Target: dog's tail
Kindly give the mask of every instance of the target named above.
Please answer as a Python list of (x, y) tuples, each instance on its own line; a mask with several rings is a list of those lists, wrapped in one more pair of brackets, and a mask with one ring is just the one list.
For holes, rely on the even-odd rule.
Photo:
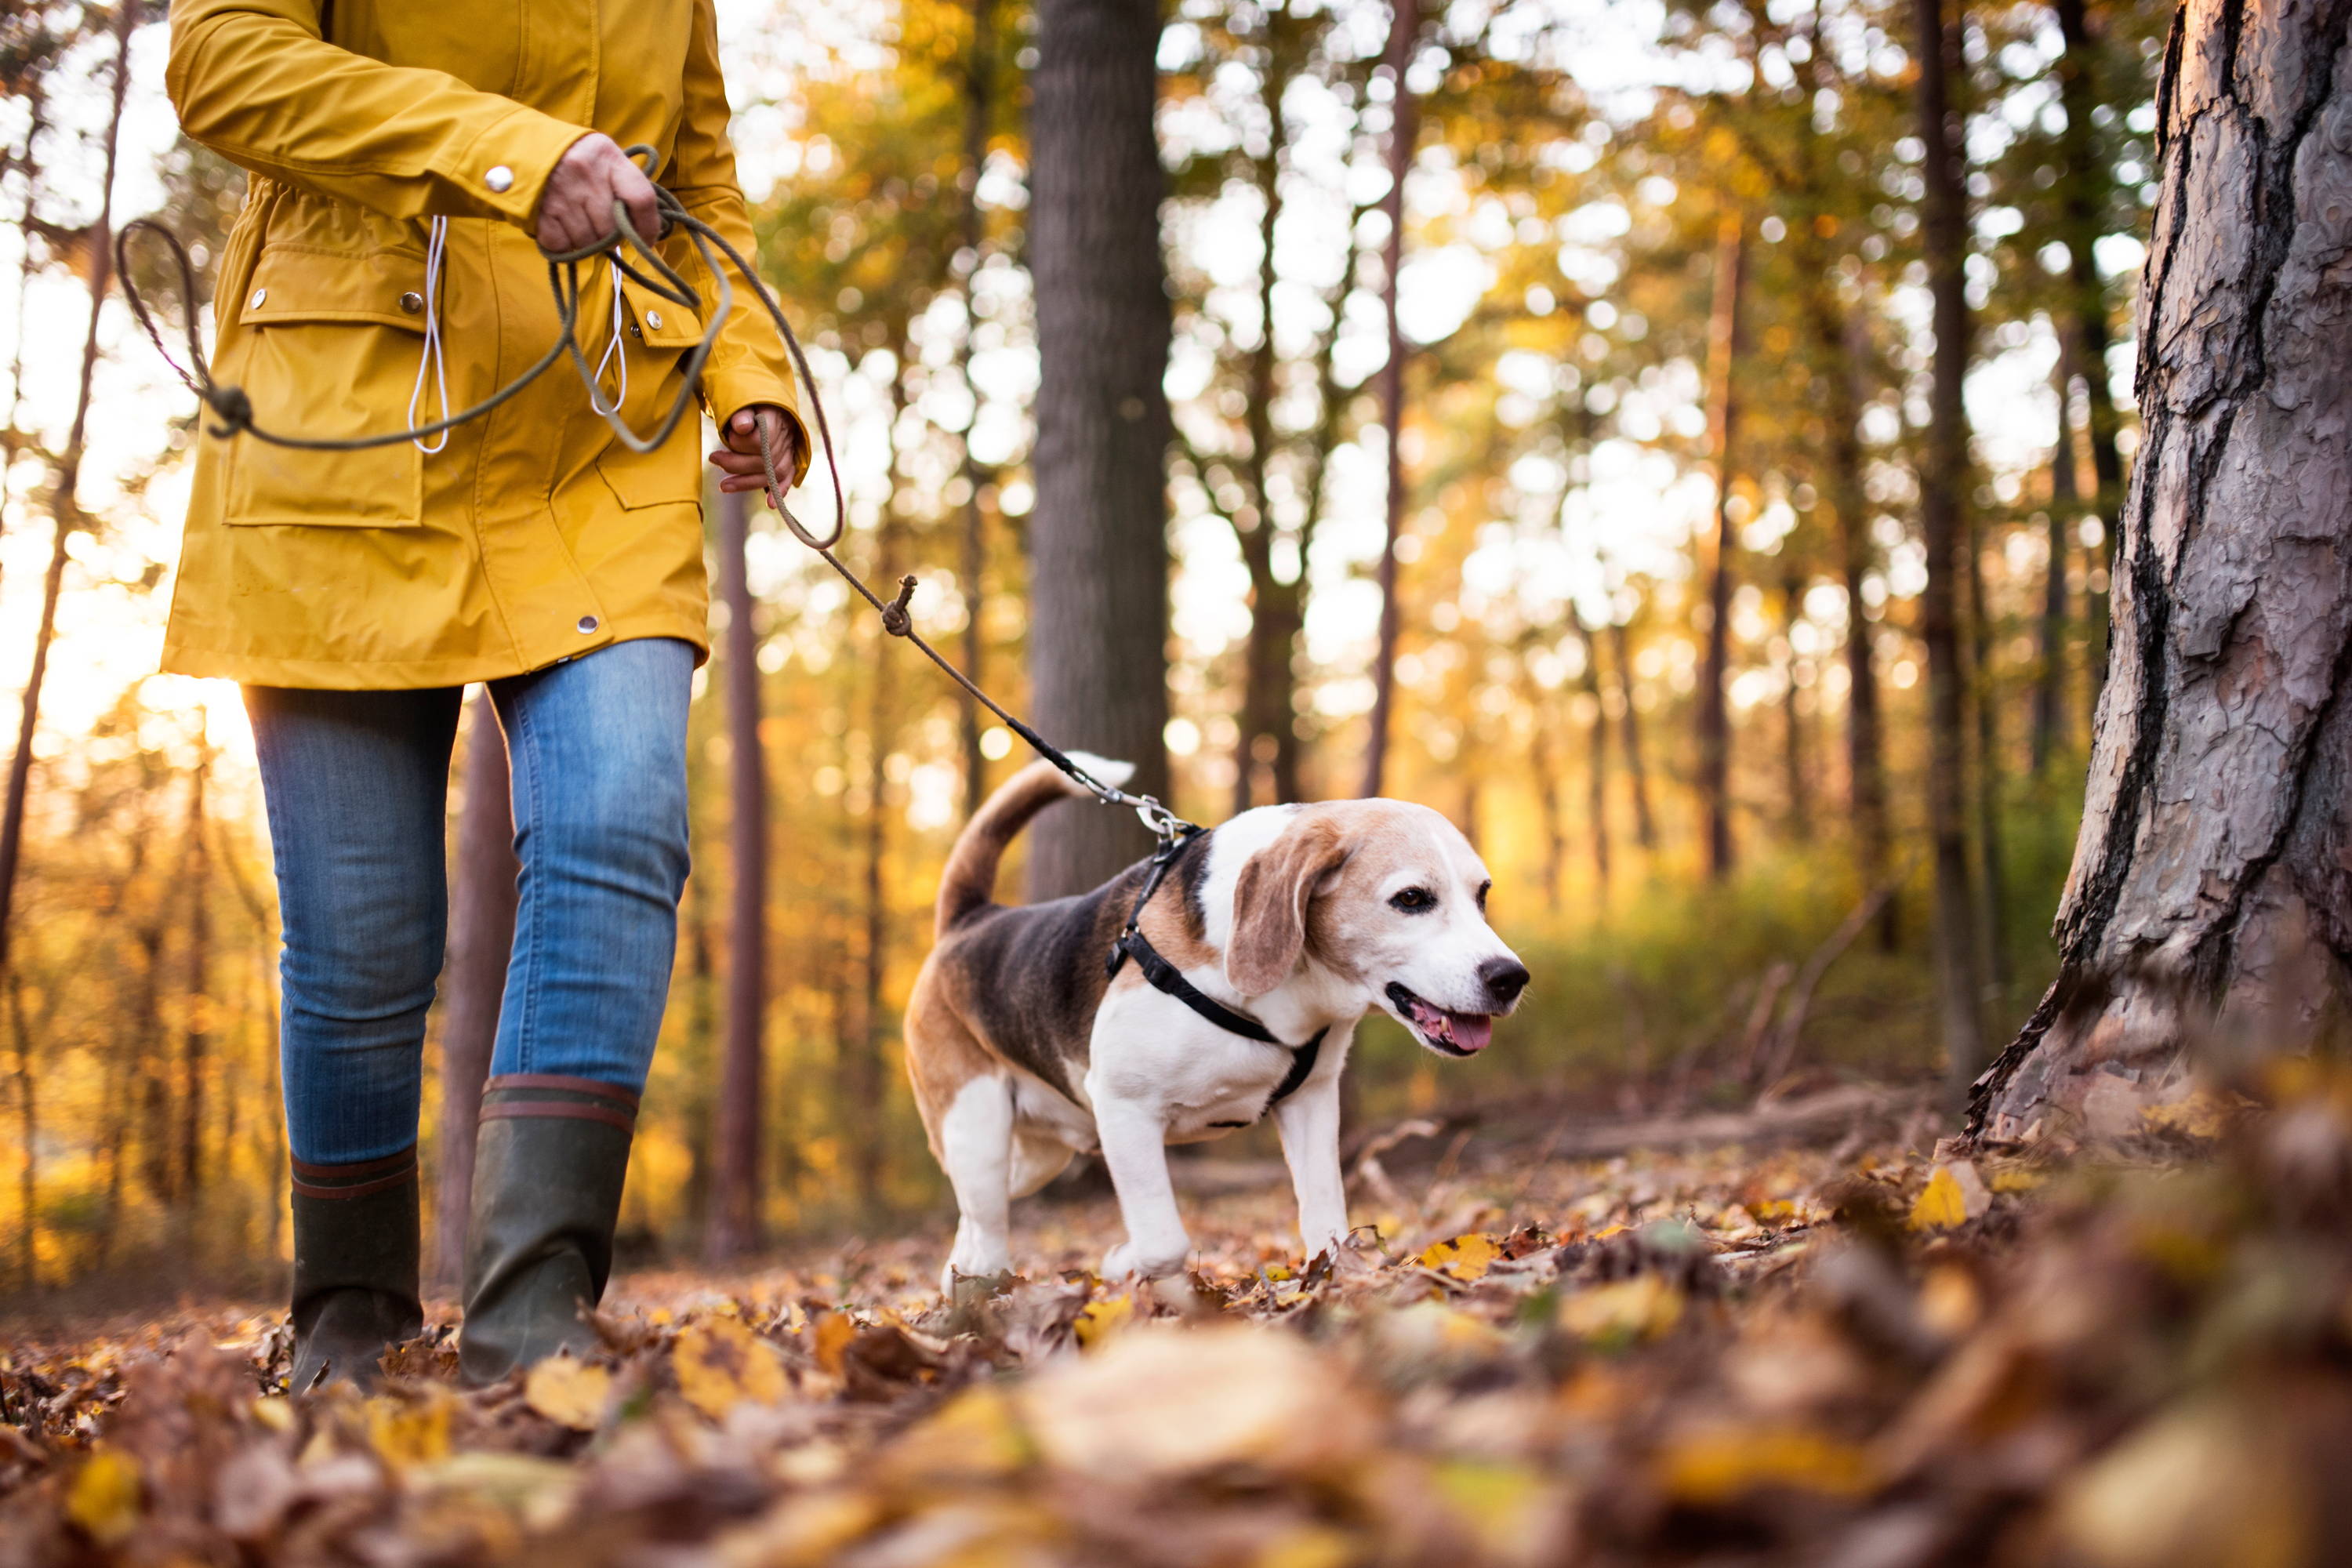
[[(1088, 792), (1042, 758), (1024, 768), (986, 800), (955, 842), (944, 870), (937, 902), (936, 932), (943, 936), (967, 916), (992, 902), (1000, 860), (1010, 841), (1041, 811), (1061, 798), (1089, 798)], [(1072, 752), (1069, 757), (1095, 778), (1116, 788), (1133, 775), (1133, 764)]]

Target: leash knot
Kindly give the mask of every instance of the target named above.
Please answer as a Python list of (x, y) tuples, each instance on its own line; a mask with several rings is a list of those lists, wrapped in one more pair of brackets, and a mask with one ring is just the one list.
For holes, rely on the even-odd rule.
[(917, 586), (917, 578), (912, 574), (905, 574), (900, 581), (898, 594), (893, 601), (880, 607), (880, 614), (885, 631), (895, 637), (905, 637), (910, 635), (912, 627), (909, 603)]
[(211, 432), (216, 437), (226, 437), (253, 428), (254, 410), (251, 399), (241, 386), (215, 384), (202, 390), (202, 398), (222, 422)]

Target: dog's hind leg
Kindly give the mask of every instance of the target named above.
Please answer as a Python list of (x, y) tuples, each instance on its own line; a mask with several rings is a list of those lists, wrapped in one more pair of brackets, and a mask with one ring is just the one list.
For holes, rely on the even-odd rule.
[(1053, 1138), (1016, 1131), (1013, 1138), (1009, 1190), (1014, 1199), (1032, 1195), (1059, 1175), (1074, 1157), (1075, 1151), (1066, 1143)]
[(1003, 1274), (1010, 1269), (1009, 1208), (1013, 1146), (1013, 1097), (1012, 1086), (1002, 1075), (982, 1075), (968, 1080), (956, 1094), (939, 1123), (940, 1154), (958, 1202), (960, 1215), (955, 1241), (942, 1277), (942, 1290), (952, 1293), (956, 1276), (982, 1277)]

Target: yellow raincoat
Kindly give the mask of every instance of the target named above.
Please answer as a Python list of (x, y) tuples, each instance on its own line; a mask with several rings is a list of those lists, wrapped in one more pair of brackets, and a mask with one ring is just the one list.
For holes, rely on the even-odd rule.
[[(753, 242), (733, 163), (711, 0), (173, 0), (167, 84), (187, 133), (252, 173), (249, 195), (217, 266), (215, 376), (249, 393), (259, 424), (292, 435), (341, 437), (394, 430), (439, 416), (437, 379), (421, 375), (428, 313), (438, 315), (450, 411), (473, 405), (541, 356), (559, 330), (544, 264), (530, 232), (544, 182), (572, 143), (591, 130), (662, 151), (657, 180), (748, 255)], [(163, 664), (168, 670), (263, 684), (360, 689), (443, 686), (520, 673), (629, 637), (672, 637), (707, 649), (699, 422), (689, 416), (658, 451), (640, 456), (614, 440), (568, 361), (429, 455), (411, 442), (341, 455), (287, 450), (245, 437), (202, 436)], [(680, 389), (679, 362), (704, 330), (697, 315), (624, 280), (616, 303), (608, 263), (583, 268), (583, 338), (593, 363), (623, 329), (602, 384), (635, 429), (648, 430)], [(702, 375), (704, 407), (719, 421), (752, 403), (796, 406), (785, 351), (738, 280), (737, 305)], [(672, 235), (662, 251), (709, 300), (716, 295), (686, 236)], [(438, 299), (425, 299), (433, 218), (448, 218)]]

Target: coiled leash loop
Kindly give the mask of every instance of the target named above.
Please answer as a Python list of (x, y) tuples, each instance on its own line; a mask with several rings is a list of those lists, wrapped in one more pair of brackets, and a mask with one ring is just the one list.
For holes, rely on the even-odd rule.
[[(355, 451), (414, 441), (422, 444), (467, 422), (488, 416), (569, 354), (594, 409), (628, 449), (647, 453), (666, 443), (696, 401), (701, 373), (734, 306), (734, 290), (719, 256), (740, 276), (778, 331), (806, 394), (835, 495), (835, 516), (827, 533), (813, 534), (789, 509), (765, 425), (754, 421), (769, 502), (796, 539), (818, 554), (877, 612), (887, 633), (907, 640), (1045, 759), (1106, 805), (1129, 806), (1164, 847), (1195, 830), (1149, 795), (1132, 795), (1101, 782), (990, 697), (914, 629), (909, 607), (917, 579), (904, 575), (894, 598), (886, 602), (834, 552), (846, 531), (846, 500), (825, 409), (806, 355), (780, 304), (746, 258), (714, 227), (691, 215), (669, 189), (655, 185), (663, 227), (685, 232), (717, 287), (715, 309), (636, 232), (622, 202), (614, 202), (614, 237), (562, 254), (542, 249), (560, 326), (557, 339), (535, 363), (472, 407), (425, 424), (379, 435), (333, 438), (294, 436), (260, 426), (246, 391), (215, 379), (199, 339), (194, 268), (182, 240), (167, 226), (144, 217), (125, 224), (114, 237), (115, 271), (134, 318), (182, 382), (215, 416), (209, 433), (224, 439), (244, 434), (274, 446), (313, 451)], [(599, 392), (599, 366), (591, 366), (578, 335), (584, 291), (580, 268), (600, 258), (656, 296), (704, 316), (705, 331), (682, 363), (683, 387), (648, 436), (641, 436), (620, 416), (621, 399), (605, 404)], [(175, 264), (183, 307), (186, 363), (174, 359), (132, 277), (128, 257), (132, 240), (142, 233), (159, 237)], [(656, 149), (639, 143), (625, 150), (652, 176), (661, 162)]]

